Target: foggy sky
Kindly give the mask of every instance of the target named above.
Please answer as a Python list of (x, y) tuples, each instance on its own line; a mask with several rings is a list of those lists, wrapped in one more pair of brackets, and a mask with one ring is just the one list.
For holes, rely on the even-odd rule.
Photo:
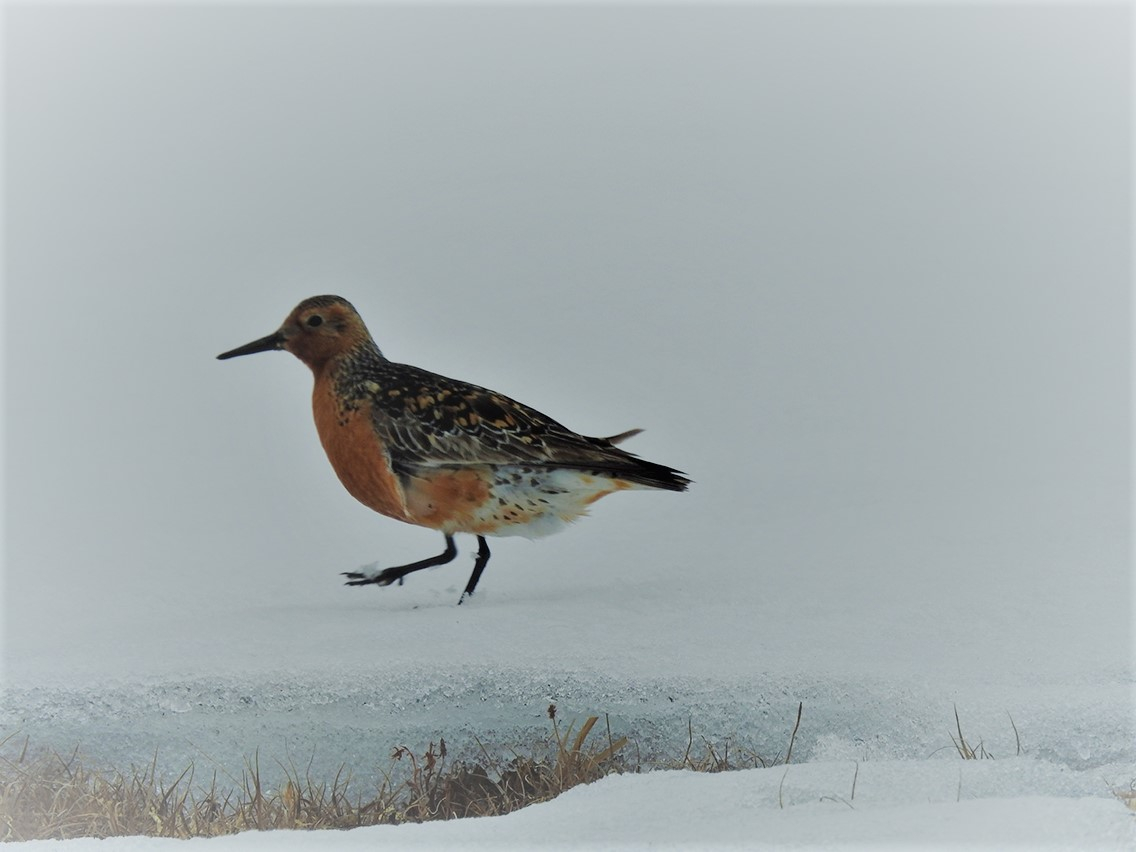
[[(935, 597), (949, 565), (965, 588), (1007, 595), (1024, 580), (1053, 588), (1109, 639), (1127, 637), (1131, 206), (1129, 9), (1118, 7), (590, 8), (197, 7), (5, 8), (5, 619), (9, 652), (72, 638), (157, 630), (183, 611), (343, 594), (336, 573), (376, 559), (396, 564), (437, 552), (439, 536), (373, 515), (343, 492), (322, 455), (310, 418), (310, 373), (284, 352), (218, 364), (215, 354), (271, 332), (302, 297), (333, 292), (354, 301), (386, 355), (503, 391), (590, 435), (646, 428), (628, 449), (687, 472), (695, 482), (689, 495), (616, 495), (575, 528), (538, 545), (498, 545), (484, 584), (524, 584), (526, 571), (602, 586), (613, 564), (646, 582), (672, 581), (691, 594), (749, 594), (755, 575), (841, 593), (848, 583), (887, 596)], [(894, 549), (901, 534), (935, 558)]]

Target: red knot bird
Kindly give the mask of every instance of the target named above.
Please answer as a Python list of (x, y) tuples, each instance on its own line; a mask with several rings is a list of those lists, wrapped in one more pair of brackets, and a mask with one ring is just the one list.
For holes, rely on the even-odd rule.
[(677, 470), (636, 457), (615, 445), (641, 432), (637, 429), (606, 438), (584, 437), (530, 407), (501, 394), (408, 365), (391, 362), (380, 351), (353, 305), (339, 296), (316, 296), (302, 301), (274, 333), (217, 356), (220, 360), (271, 350), (287, 350), (309, 366), (314, 373), (313, 410), (318, 434), (331, 465), (350, 495), (382, 515), (443, 532), (446, 550), (437, 556), (379, 571), (345, 572), (348, 586), (388, 585), (416, 571), (450, 562), (456, 556), (455, 533), (476, 535), (478, 547), (474, 568), (459, 602), (473, 594), (491, 554), (485, 536), (545, 537), (586, 513), (591, 504), (613, 492), (630, 489), (686, 490), (690, 480)]

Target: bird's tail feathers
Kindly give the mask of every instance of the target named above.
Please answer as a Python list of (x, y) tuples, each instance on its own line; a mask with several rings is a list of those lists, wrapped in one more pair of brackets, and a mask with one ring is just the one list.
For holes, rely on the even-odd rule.
[(612, 436), (600, 439), (604, 442), (612, 445), (616, 445), (624, 441), (636, 436), (644, 431), (643, 429), (635, 428)]

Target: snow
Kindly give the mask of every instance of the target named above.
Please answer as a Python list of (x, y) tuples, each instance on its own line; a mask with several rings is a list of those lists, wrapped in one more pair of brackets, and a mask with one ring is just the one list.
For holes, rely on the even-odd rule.
[[(716, 517), (714, 469), (688, 495), (617, 494), (562, 536), (534, 543), (499, 541), (477, 596), (456, 606), (470, 560), (468, 540), (460, 562), (414, 576), (402, 587), (354, 589), (341, 586), (337, 571), (359, 563), (312, 567), (301, 557), (269, 567), (252, 558), (228, 579), (226, 596), (199, 582), (181, 597), (178, 608), (10, 632), (0, 729), (65, 752), (79, 744), (89, 763), (124, 768), (157, 759), (167, 780), (192, 761), (199, 777), (239, 778), (254, 748), (270, 787), (290, 762), (326, 779), (346, 763), (363, 793), (387, 770), (393, 745), (420, 748), (444, 735), (453, 759), (477, 759), (482, 743), (495, 756), (549, 738), (548, 704), (555, 702), (562, 725), (597, 713), (646, 765), (678, 763), (692, 731), (694, 755), (710, 746), (773, 761), (784, 756), (799, 704), (804, 706), (791, 765), (718, 775), (666, 772), (611, 778), (510, 816), (440, 825), (380, 827), (326, 835), (247, 836), (207, 841), (214, 848), (348, 848), (382, 842), (400, 848), (549, 845), (580, 849), (735, 845), (825, 849), (939, 842), (970, 848), (1131, 849), (1135, 819), (1115, 794), (1136, 782), (1131, 666), (1121, 598), (1126, 530), (1109, 510), (1112, 489), (1003, 488), (913, 501), (881, 492), (861, 502), (785, 501), (764, 511), (759, 535), (712, 541), (687, 535), (672, 541), (659, 520), (681, 510), (688, 519)], [(67, 849), (164, 849), (159, 840), (70, 841)], [(994, 759), (962, 762), (952, 746), (956, 707), (965, 738)], [(604, 549), (623, 538), (649, 554), (644, 561), (612, 564)], [(395, 525), (365, 516), (359, 539), (365, 546), (376, 523), (384, 533)], [(823, 519), (823, 539), (802, 532), (809, 517)], [(943, 536), (940, 519), (950, 515), (963, 534)], [(953, 575), (958, 594), (930, 579)]]
[(1115, 798), (1109, 798), (1103, 778), (1115, 768), (1079, 773), (1042, 761), (1020, 758), (1006, 761), (964, 762), (825, 762), (715, 774), (672, 771), (610, 777), (570, 790), (551, 802), (535, 805), (505, 816), (397, 826), (377, 826), (342, 832), (250, 832), (227, 837), (186, 841), (135, 838), (107, 840), (42, 841), (19, 844), (21, 850), (157, 852), (188, 847), (217, 852), (258, 850), (444, 849), (663, 849), (723, 848), (840, 850), (899, 844), (909, 849), (934, 843), (934, 849), (1001, 850), (1016, 847), (1038, 850), (1131, 850), (1136, 842), (1136, 815)]
[[(761, 564), (792, 558), (806, 579), (779, 578), (769, 595), (770, 570), (739, 574), (726, 595), (714, 581), (690, 582), (681, 540), (648, 571), (636, 565), (595, 575), (543, 570), (539, 561), (594, 548), (589, 564), (603, 564), (603, 538), (634, 533), (674, 507), (661, 495), (623, 495), (559, 538), (513, 549), (499, 544), (478, 596), (457, 607), (466, 568), (449, 566), (417, 575), (403, 587), (359, 590), (340, 586), (334, 571), (294, 572), (296, 588), (258, 596), (186, 599), (184, 617), (101, 625), (64, 651), (51, 634), (30, 634), (9, 662), (0, 726), (63, 751), (79, 744), (90, 761), (119, 767), (147, 764), (156, 752), (168, 777), (193, 761), (199, 773), (238, 777), (254, 747), (269, 785), (289, 761), (327, 779), (345, 762), (363, 791), (388, 768), (389, 748), (446, 738), (453, 760), (480, 756), (475, 736), (495, 755), (549, 737), (548, 703), (556, 703), (561, 724), (598, 713), (645, 763), (680, 760), (692, 731), (694, 755), (707, 747), (774, 760), (784, 756), (799, 702), (804, 707), (791, 765), (713, 775), (663, 771), (609, 778), (513, 815), (445, 824), (361, 829), (345, 833), (252, 835), (207, 841), (210, 849), (351, 848), (379, 842), (402, 848), (550, 845), (554, 848), (726, 847), (837, 849), (866, 845), (943, 843), (968, 848), (1130, 849), (1136, 840), (1136, 818), (1114, 794), (1136, 782), (1131, 675), (1123, 632), (1109, 633), (1108, 605), (1079, 606), (1109, 580), (1108, 559), (1085, 563), (1101, 580), (1030, 585), (1029, 572), (1077, 553), (1106, 553), (1124, 530), (1100, 521), (1108, 512), (1084, 512), (1055, 542), (1040, 531), (1047, 513), (1070, 517), (1094, 498), (1091, 491), (1057, 498), (1039, 489), (970, 498), (975, 515), (965, 538), (919, 554), (945, 570), (1003, 554), (985, 595), (928, 594), (924, 584), (882, 586), (886, 599), (829, 578), (829, 588), (811, 586), (810, 542), (778, 534), (778, 523), (794, 528), (801, 509), (794, 504), (766, 519)], [(890, 578), (887, 555), (919, 549), (939, 515), (880, 497), (859, 507), (821, 507), (833, 536), (875, 536), (872, 556)], [(160, 849), (170, 845), (157, 840), (69, 841), (66, 849)], [(964, 736), (994, 759), (962, 762), (952, 746), (957, 708)], [(1031, 539), (1019, 538), (1010, 501), (1038, 527)], [(986, 510), (998, 516), (1002, 534), (976, 520)]]

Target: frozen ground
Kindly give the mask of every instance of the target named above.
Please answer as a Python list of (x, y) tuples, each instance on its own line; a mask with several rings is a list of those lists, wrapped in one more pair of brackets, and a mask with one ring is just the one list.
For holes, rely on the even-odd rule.
[[(871, 842), (1049, 843), (1055, 848), (1122, 849), (1133, 843), (1134, 818), (1112, 794), (1136, 781), (1136, 747), (1126, 626), (1108, 615), (1128, 610), (1109, 595), (1126, 594), (1123, 523), (1082, 494), (1013, 493), (1018, 512), (996, 511), (1011, 495), (973, 495), (966, 537), (935, 539), (934, 513), (882, 500), (823, 513), (826, 531), (849, 548), (841, 571), (824, 573), (809, 559), (815, 544), (784, 511), (755, 537), (754, 571), (735, 572), (740, 553), (706, 555), (683, 538), (651, 555), (662, 568), (632, 565), (602, 572), (602, 547), (577, 575), (540, 569), (541, 554), (553, 560), (637, 523), (649, 549), (645, 517), (668, 511), (667, 494), (601, 505), (595, 517), (556, 540), (499, 546), (478, 598), (456, 608), (466, 566), (419, 575), (402, 588), (346, 590), (330, 570), (263, 593), (203, 594), (180, 615), (171, 610), (126, 625), (87, 623), (76, 633), (28, 631), (9, 644), (2, 727), (63, 751), (78, 744), (92, 762), (124, 767), (154, 758), (171, 774), (188, 762), (237, 777), (254, 748), (268, 779), (288, 760), (326, 778), (345, 761), (363, 787), (387, 768), (390, 747), (445, 737), (456, 757), (476, 757), (475, 735), (492, 751), (548, 736), (547, 704), (555, 702), (562, 720), (608, 713), (615, 735), (629, 734), (643, 762), (682, 756), (692, 722), (697, 750), (706, 741), (775, 760), (788, 743), (798, 701), (805, 707), (791, 766), (719, 777), (672, 774), (613, 779), (523, 814), (473, 824), (355, 832), (318, 841), (346, 846), (388, 836), (398, 845), (525, 844), (542, 832), (569, 846), (761, 842), (833, 848)], [(969, 742), (981, 742), (993, 761), (964, 764), (951, 746), (956, 704)], [(893, 580), (856, 582), (856, 570), (868, 559)], [(1028, 582), (1041, 559), (1069, 570), (1049, 570), (1046, 585)], [(725, 585), (713, 566), (733, 560), (736, 580)], [(249, 848), (254, 838), (213, 842), (216, 848)], [(1079, 505), (1081, 523), (1055, 526)], [(698, 558), (708, 567), (696, 574), (682, 569)], [(986, 556), (986, 571), (960, 569)], [(638, 519), (631, 511), (655, 500)]]
[[(774, 756), (784, 747), (799, 701), (806, 707), (796, 751), (801, 759), (913, 759), (949, 745), (956, 704), (969, 738), (982, 739), (997, 757), (1016, 750), (1011, 717), (1029, 754), (1080, 768), (1133, 758), (1125, 524), (1104, 502), (1109, 492), (1047, 495), (1040, 491), (970, 497), (963, 536), (938, 527), (928, 506), (887, 501), (819, 510), (826, 538), (820, 544), (791, 503), (736, 545), (708, 544), (684, 534), (669, 542), (650, 516), (677, 515), (708, 499), (697, 487), (688, 495), (638, 494), (611, 498), (577, 528), (543, 542), (500, 542), (476, 599), (455, 607), (468, 565), (448, 566), (410, 578), (404, 588), (343, 588), (334, 568), (248, 564), (219, 593), (200, 585), (127, 619), (86, 618), (41, 629), (15, 615), (9, 635), (2, 725), (62, 751), (80, 743), (91, 757), (119, 764), (158, 755), (175, 766), (193, 758), (236, 767), (254, 749), (332, 766), (373, 762), (398, 743), (416, 746), (442, 734), (455, 744), (472, 733), (511, 743), (517, 731), (546, 733), (545, 709), (554, 701), (564, 718), (606, 712), (619, 733), (633, 733), (648, 756), (682, 753), (690, 718), (698, 734)], [(605, 565), (604, 539), (641, 536), (644, 564)], [(845, 554), (837, 567), (824, 565), (835, 547)], [(581, 559), (580, 570), (542, 568)], [(1030, 582), (1043, 564), (1047, 582)]]
[(19, 849), (100, 852), (109, 848), (131, 852), (165, 852), (188, 847), (216, 852), (265, 850), (448, 849), (610, 849), (711, 848), (852, 850), (879, 847), (991, 850), (1021, 849), (1099, 852), (1127, 852), (1136, 842), (1136, 815), (1117, 800), (1100, 795), (1099, 779), (1036, 760), (1016, 760), (982, 763), (864, 762), (857, 768), (851, 763), (822, 763), (712, 775), (675, 772), (613, 777), (571, 790), (555, 800), (500, 817), (336, 832), (252, 832), (224, 838), (186, 841), (135, 838), (109, 841), (28, 842)]

